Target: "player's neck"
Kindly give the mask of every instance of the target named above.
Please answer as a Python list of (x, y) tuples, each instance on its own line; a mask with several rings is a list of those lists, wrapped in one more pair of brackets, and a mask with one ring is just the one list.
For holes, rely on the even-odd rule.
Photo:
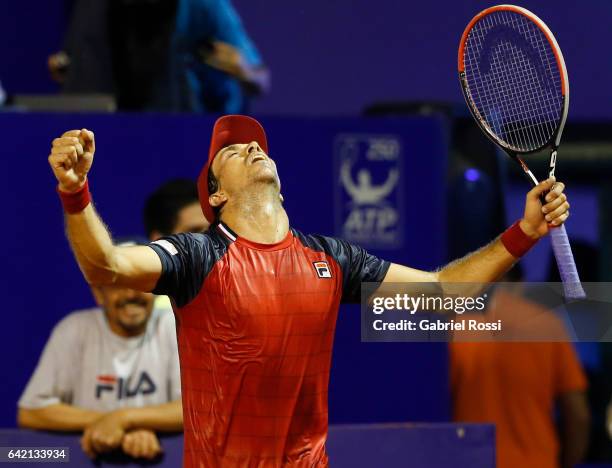
[(286, 236), (289, 229), (289, 223), (287, 214), (282, 205), (277, 189), (270, 188), (251, 192), (243, 192), (236, 197), (228, 201), (223, 210), (222, 221), (230, 227), (238, 236), (257, 243), (270, 244), (282, 241)]

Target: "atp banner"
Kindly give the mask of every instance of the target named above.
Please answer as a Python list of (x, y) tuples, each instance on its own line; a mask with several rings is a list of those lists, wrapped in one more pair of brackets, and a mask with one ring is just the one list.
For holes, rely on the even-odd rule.
[(401, 247), (404, 242), (404, 224), (402, 218), (404, 198), (402, 179), (404, 155), (402, 149), (401, 135), (363, 134), (340, 134), (336, 139), (334, 146), (335, 174), (338, 181), (335, 188), (336, 203), (335, 208), (336, 233), (347, 241), (358, 243), (367, 248), (392, 248)]

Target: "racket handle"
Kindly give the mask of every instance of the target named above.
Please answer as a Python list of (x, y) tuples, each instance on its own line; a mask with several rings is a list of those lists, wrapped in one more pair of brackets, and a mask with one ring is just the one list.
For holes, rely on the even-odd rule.
[(586, 295), (582, 287), (574, 260), (566, 230), (564, 225), (550, 229), (551, 241), (558, 268), (563, 285), (565, 298), (569, 300), (584, 299)]

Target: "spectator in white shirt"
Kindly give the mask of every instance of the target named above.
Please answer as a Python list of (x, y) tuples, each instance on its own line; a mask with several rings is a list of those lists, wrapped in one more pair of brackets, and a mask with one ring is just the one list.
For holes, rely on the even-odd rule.
[(75, 312), (62, 319), (55, 327), (46, 345), (37, 367), (18, 403), (18, 422), (21, 427), (46, 430), (67, 431), (83, 431), (82, 447), (90, 457), (120, 448), (132, 457), (155, 458), (162, 449), (154, 431), (181, 431), (183, 422), (180, 386), (180, 375), (174, 316), (167, 310), (154, 308), (155, 295), (122, 288), (104, 287), (94, 289), (99, 308)]

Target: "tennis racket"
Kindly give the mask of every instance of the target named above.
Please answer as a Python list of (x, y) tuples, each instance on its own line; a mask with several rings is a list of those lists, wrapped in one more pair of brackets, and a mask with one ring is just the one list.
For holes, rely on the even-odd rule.
[[(530, 182), (537, 186), (538, 181), (523, 159), (524, 155), (550, 148), (549, 177), (554, 176), (558, 149), (569, 106), (569, 87), (567, 73), (562, 53), (551, 31), (536, 15), (521, 7), (510, 5), (498, 5), (482, 11), (471, 20), (461, 38), (458, 54), (458, 65), (459, 77), (464, 97), (473, 116), (483, 132), (520, 165)], [(577, 271), (565, 228), (563, 224), (550, 230), (552, 246), (563, 284), (566, 299), (579, 299), (585, 296)]]

